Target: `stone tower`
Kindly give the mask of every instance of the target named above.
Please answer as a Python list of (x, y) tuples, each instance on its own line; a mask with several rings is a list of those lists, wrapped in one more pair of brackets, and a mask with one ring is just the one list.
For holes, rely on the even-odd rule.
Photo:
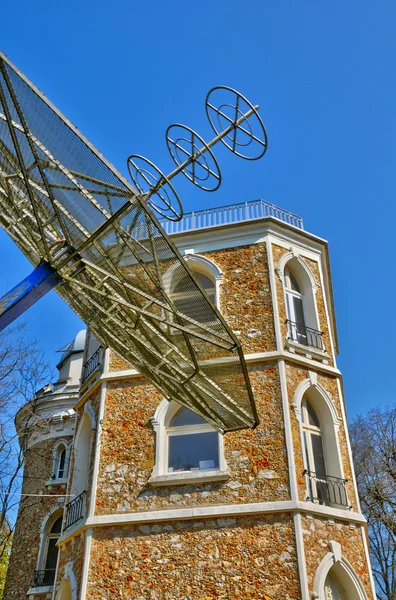
[(66, 499), (66, 491), (71, 449), (75, 425), (75, 407), (78, 397), (86, 334), (86, 330), (81, 330), (73, 341), (64, 348), (58, 365), (59, 375), (56, 383), (47, 385), (37, 392), (35, 398), (19, 410), (16, 417), (16, 425), (21, 445), (24, 449), (24, 469), (21, 501), (18, 514), (4, 596), (9, 599), (36, 598), (51, 598), (56, 571), (58, 548), (56, 544), (60, 535)]
[[(258, 428), (219, 435), (206, 422), (174, 401), (163, 398), (138, 372), (109, 349), (103, 350), (88, 333), (80, 396), (75, 406), (76, 426), (67, 492), (70, 498), (58, 543), (59, 550), (53, 597), (58, 600), (133, 598), (139, 600), (196, 600), (248, 598), (270, 600), (375, 600), (370, 567), (365, 519), (360, 511), (350, 449), (341, 374), (336, 363), (338, 344), (327, 242), (305, 231), (300, 218), (261, 200), (186, 215), (179, 224), (163, 224), (200, 282), (242, 342), (260, 421)], [(175, 303), (189, 310), (182, 276), (167, 276), (167, 285)], [(223, 360), (210, 358), (213, 369), (226, 371)], [(190, 317), (200, 319), (192, 306)]]

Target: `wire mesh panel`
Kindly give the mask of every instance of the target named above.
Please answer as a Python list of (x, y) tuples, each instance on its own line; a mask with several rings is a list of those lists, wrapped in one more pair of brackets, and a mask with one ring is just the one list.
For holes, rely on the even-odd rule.
[[(103, 346), (110, 346), (145, 376), (168, 398), (172, 398), (199, 414), (221, 432), (256, 426), (258, 420), (240, 344), (168, 237), (151, 210), (148, 195), (136, 190), (120, 175), (4, 56), (0, 54), (0, 223), (36, 267), (43, 258), (56, 270), (61, 280), (57, 291), (93, 331)], [(172, 301), (172, 289), (182, 277), (186, 279), (185, 292), (189, 310)]]

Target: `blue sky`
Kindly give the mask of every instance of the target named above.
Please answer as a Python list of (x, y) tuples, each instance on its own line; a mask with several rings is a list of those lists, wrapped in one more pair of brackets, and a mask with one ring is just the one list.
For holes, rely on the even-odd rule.
[[(143, 2), (91, 0), (49, 2), (20, 0), (2, 7), (1, 49), (99, 149), (125, 175), (127, 157), (132, 153), (144, 154), (166, 172), (173, 166), (166, 149), (165, 130), (173, 121), (187, 124), (208, 140), (212, 134), (203, 110), (206, 92), (219, 83), (237, 88), (259, 107), (269, 135), (269, 149), (263, 160), (253, 163), (239, 159), (223, 148), (215, 151), (223, 173), (223, 184), (215, 195), (199, 191), (182, 178), (176, 183), (186, 211), (263, 198), (302, 216), (307, 230), (329, 240), (341, 353), (338, 364), (344, 373), (347, 405), (350, 417), (377, 404), (394, 403), (392, 359), (396, 326), (394, 260), (395, 195), (396, 81), (394, 68), (396, 4), (390, 0), (374, 3), (367, 0), (291, 1), (251, 0), (249, 4), (228, 0), (188, 3), (179, 1)], [(58, 357), (52, 353), (71, 339), (82, 323), (53, 291), (25, 315), (30, 331), (40, 342), (54, 365)], [(0, 250), (3, 257), (0, 292), (11, 288), (30, 272), (30, 264), (4, 233), (0, 231)]]

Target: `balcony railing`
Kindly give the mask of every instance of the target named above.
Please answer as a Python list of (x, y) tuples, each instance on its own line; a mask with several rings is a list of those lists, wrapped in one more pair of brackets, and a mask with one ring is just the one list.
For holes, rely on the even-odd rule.
[(323, 505), (335, 507), (345, 507), (351, 510), (351, 506), (348, 502), (346, 487), (347, 480), (332, 476), (320, 474), (307, 470), (303, 472), (308, 478), (308, 486), (309, 494), (307, 500)]
[(82, 378), (81, 382), (84, 383), (92, 373), (96, 370), (101, 366), (102, 352), (102, 347), (100, 346), (92, 355), (83, 366), (82, 374)]
[(43, 570), (34, 570), (34, 578), (33, 587), (51, 586), (54, 584), (55, 574), (56, 569), (47, 569)]
[(322, 338), (323, 332), (317, 330), (287, 319), (288, 331), (289, 339), (295, 342), (311, 347), (315, 348), (319, 350), (324, 350)]
[(85, 496), (87, 492), (84, 491), (66, 505), (66, 517), (64, 529), (65, 530), (83, 518), (84, 514), (84, 504)]
[(181, 220), (176, 222), (165, 220), (160, 221), (167, 234), (173, 234), (246, 221), (267, 217), (274, 217), (282, 221), (303, 230), (303, 223), (302, 218), (271, 203), (259, 199), (256, 200), (188, 213), (185, 213)]

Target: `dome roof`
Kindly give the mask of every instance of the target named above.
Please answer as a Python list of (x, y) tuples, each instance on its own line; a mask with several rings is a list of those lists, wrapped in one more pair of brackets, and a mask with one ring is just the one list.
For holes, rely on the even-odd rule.
[(61, 358), (58, 364), (56, 365), (58, 369), (62, 369), (61, 368), (63, 364), (72, 354), (82, 352), (84, 351), (87, 331), (88, 330), (84, 329), (79, 331), (75, 338), (70, 342), (60, 349), (58, 352), (62, 352)]

